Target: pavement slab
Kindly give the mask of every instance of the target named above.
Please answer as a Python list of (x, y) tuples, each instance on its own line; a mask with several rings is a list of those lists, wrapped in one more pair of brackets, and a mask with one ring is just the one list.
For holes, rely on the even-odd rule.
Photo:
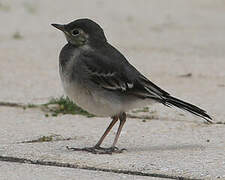
[[(105, 171), (128, 172), (132, 173), (137, 172), (146, 175), (157, 175), (160, 177), (168, 177), (172, 178), (181, 177), (192, 179), (210, 179), (216, 177), (225, 178), (225, 173), (224, 169), (225, 163), (225, 145), (224, 136), (225, 128), (224, 124), (213, 124), (211, 125), (205, 124), (197, 119), (193, 118), (194, 121), (185, 121), (180, 116), (180, 121), (177, 119), (168, 120), (162, 118), (143, 121), (140, 119), (128, 119), (118, 143), (118, 148), (125, 148), (128, 150), (121, 154), (105, 155), (97, 155), (84, 152), (76, 152), (66, 149), (66, 146), (77, 147), (93, 146), (104, 131), (110, 121), (104, 118), (94, 117), (96, 118), (87, 118), (83, 116), (75, 115), (60, 115), (56, 117), (45, 117), (43, 112), (31, 109), (25, 110), (14, 108), (0, 108), (5, 110), (11, 116), (7, 116), (7, 121), (2, 120), (1, 124), (3, 124), (0, 136), (0, 161), (9, 158), (15, 158), (22, 159), (26, 162), (32, 161), (34, 164), (38, 162), (44, 166), (49, 163), (65, 167), (65, 163), (80, 169), (97, 169), (100, 171)], [(49, 142), (31, 142), (41, 137), (51, 135), (56, 135), (63, 138), (53, 139)], [(110, 146), (117, 129), (115, 127), (110, 135), (104, 142), (103, 146)], [(4, 113), (0, 112), (1, 117), (4, 117)], [(16, 122), (14, 115), (18, 116)]]
[(119, 174), (110, 172), (102, 172), (85, 170), (66, 168), (62, 167), (44, 166), (40, 165), (24, 164), (18, 163), (0, 162), (0, 164), (1, 172), (5, 172), (4, 173), (0, 173), (0, 179), (3, 180), (7, 180), (11, 179), (16, 180), (31, 180), (29, 179), (36, 180), (44, 179), (53, 180), (66, 180), (70, 179), (71, 180), (85, 179), (100, 180), (113, 180), (118, 179), (123, 180), (129, 179), (134, 180), (132, 179), (139, 180), (151, 179), (154, 180), (159, 180), (162, 178), (150, 177), (136, 176), (123, 174)]

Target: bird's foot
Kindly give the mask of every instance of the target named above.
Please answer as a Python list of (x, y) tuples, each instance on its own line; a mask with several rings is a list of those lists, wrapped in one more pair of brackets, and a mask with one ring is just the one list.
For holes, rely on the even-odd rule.
[(76, 148), (68, 147), (67, 145), (67, 149), (69, 150), (78, 151), (84, 151), (89, 152), (95, 154), (109, 154), (118, 153), (122, 153), (122, 152), (127, 150), (123, 148), (124, 149), (118, 149), (117, 147), (103, 148), (99, 146), (89, 147), (80, 148)]

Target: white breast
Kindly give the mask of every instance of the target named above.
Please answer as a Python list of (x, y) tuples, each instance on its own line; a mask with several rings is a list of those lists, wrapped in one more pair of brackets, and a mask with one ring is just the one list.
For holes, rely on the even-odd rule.
[(100, 116), (113, 116), (120, 113), (122, 109), (122, 105), (119, 99), (114, 97), (110, 94), (107, 94), (107, 92), (90, 91), (89, 89), (85, 88), (80, 85), (75, 83), (62, 80), (62, 85), (63, 83), (64, 90), (67, 96), (79, 106), (90, 113)]
[(62, 84), (65, 92), (67, 96), (79, 106), (85, 110), (93, 114), (100, 116), (112, 116), (117, 114), (121, 112), (122, 106), (121, 102), (119, 98), (114, 96), (111, 92), (103, 91), (93, 87), (91, 88), (80, 79), (72, 79), (71, 81), (71, 77), (72, 71), (76, 70), (71, 68), (75, 68), (78, 66), (73, 66), (74, 62), (75, 64), (76, 59), (79, 55), (79, 53), (74, 52), (74, 54), (70, 61), (66, 64), (66, 67), (64, 67), (64, 71), (62, 71), (62, 67), (60, 66), (59, 70)]

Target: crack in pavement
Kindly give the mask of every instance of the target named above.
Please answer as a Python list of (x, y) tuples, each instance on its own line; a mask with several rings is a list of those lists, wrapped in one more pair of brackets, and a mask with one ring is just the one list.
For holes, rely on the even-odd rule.
[(14, 163), (29, 164), (40, 165), (47, 166), (51, 166), (68, 168), (81, 169), (86, 170), (97, 171), (106, 172), (110, 172), (120, 174), (132, 175), (141, 176), (155, 177), (168, 179), (187, 180), (199, 180), (201, 179), (189, 178), (185, 178), (187, 177), (168, 175), (164, 174), (150, 173), (146, 173), (138, 171), (134, 171), (117, 169), (98, 168), (89, 166), (81, 166), (74, 164), (57, 162), (53, 161), (32, 160), (30, 159), (13, 157), (11, 156), (0, 156), (0, 161), (10, 162)]
[(26, 106), (20, 103), (8, 102), (0, 102), (0, 106), (12, 107), (16, 107), (23, 108)]
[[(24, 108), (22, 109), (31, 108), (36, 108), (41, 109), (41, 107), (45, 107), (43, 105), (45, 104), (27, 104), (12, 102), (6, 102), (0, 101), (0, 106), (10, 107), (19, 108)], [(155, 115), (136, 115), (128, 113), (127, 112), (127, 116), (128, 118), (143, 119), (150, 120), (155, 119), (159, 119), (159, 117)]]

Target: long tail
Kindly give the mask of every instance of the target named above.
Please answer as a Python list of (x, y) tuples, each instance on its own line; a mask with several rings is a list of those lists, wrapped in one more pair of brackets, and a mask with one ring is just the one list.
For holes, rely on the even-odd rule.
[(207, 114), (205, 110), (201, 109), (198, 107), (189, 103), (183, 101), (169, 95), (167, 96), (166, 96), (164, 100), (166, 100), (162, 103), (168, 106), (174, 106), (180, 108), (189, 112), (205, 119), (207, 122), (212, 123), (214, 122), (210, 121), (213, 119)]

